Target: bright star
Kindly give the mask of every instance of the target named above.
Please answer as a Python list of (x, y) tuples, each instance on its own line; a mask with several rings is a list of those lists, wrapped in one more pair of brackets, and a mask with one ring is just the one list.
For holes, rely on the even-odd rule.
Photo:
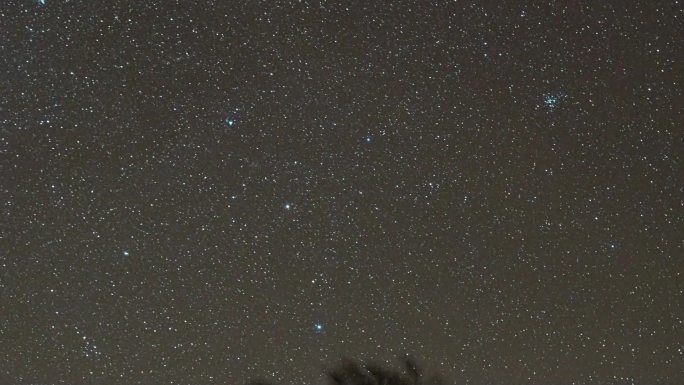
[(314, 326), (316, 332), (322, 332), (323, 330), (323, 325), (319, 323), (316, 323)]
[(129, 256), (129, 252), (128, 250), (124, 250), (122, 254), (123, 254), (123, 256), (127, 257)]
[(291, 205), (288, 203), (287, 202), (284, 206), (284, 207), (286, 210), (290, 210), (291, 209)]

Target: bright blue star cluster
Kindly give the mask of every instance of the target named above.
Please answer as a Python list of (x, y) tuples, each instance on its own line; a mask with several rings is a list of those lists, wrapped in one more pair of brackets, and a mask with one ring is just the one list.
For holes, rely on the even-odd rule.
[(556, 109), (559, 105), (567, 96), (563, 93), (548, 93), (543, 96), (543, 103), (546, 108), (551, 111)]

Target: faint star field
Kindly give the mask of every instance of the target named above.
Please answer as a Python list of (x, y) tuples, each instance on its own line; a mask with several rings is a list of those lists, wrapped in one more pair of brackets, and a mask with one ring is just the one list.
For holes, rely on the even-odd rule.
[(0, 173), (3, 216), (0, 233), (0, 384), (244, 384), (256, 378), (283, 385), (323, 384), (322, 371), (344, 357), (394, 362), (408, 354), (454, 383), (476, 385), (684, 385), (683, 325), (684, 319), (684, 187), (683, 6), (681, 1), (577, 2), (554, 1), (527, 3), (440, 1), (337, 2), (333, 1), (71, 1), (15, 0), (0, 6)]

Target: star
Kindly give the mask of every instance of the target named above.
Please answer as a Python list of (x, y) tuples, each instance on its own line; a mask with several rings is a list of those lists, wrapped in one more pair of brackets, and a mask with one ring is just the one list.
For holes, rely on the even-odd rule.
[(314, 330), (318, 333), (319, 333), (323, 332), (324, 328), (323, 324), (319, 323), (316, 323), (314, 326)]
[(128, 257), (129, 255), (129, 251), (127, 250), (123, 250), (122, 254), (124, 257)]
[(284, 206), (284, 207), (286, 210), (290, 210), (292, 207), (290, 203), (286, 203)]

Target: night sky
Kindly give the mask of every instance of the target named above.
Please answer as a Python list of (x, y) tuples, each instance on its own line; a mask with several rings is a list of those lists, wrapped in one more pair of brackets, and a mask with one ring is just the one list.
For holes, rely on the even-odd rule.
[(575, 1), (513, 2), (417, 1), (3, 0), (0, 13), (0, 384), (242, 384), (255, 377), (286, 385), (321, 383), (323, 369), (344, 357), (395, 362), (408, 353), (457, 384), (594, 385), (684, 385), (684, 4), (680, 1)]

